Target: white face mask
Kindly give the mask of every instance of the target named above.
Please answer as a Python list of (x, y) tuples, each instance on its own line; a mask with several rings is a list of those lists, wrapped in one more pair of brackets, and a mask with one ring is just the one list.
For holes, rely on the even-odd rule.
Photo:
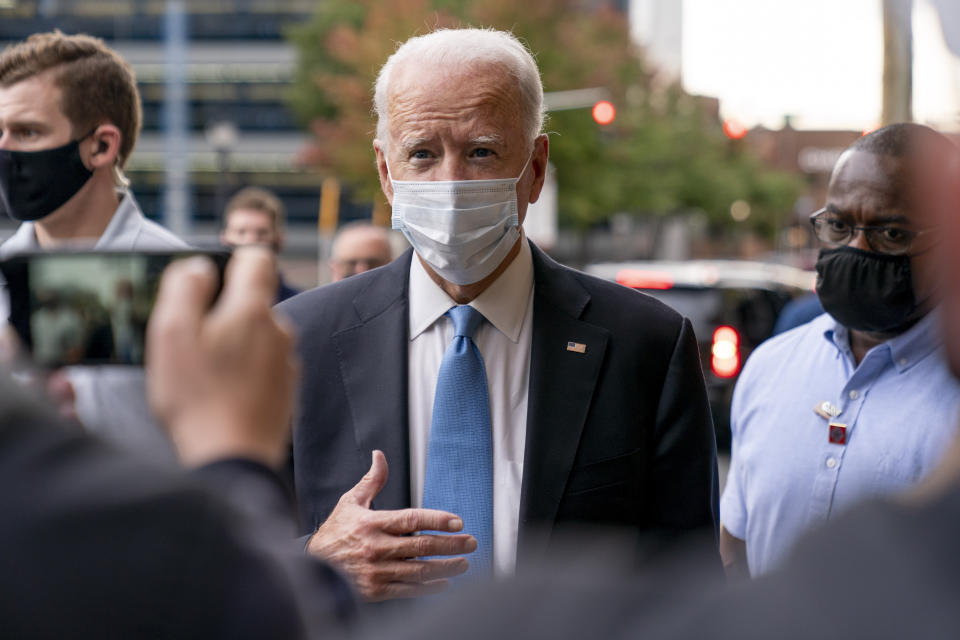
[(518, 178), (451, 181), (394, 181), (387, 167), (393, 189), (392, 228), (402, 231), (419, 256), (442, 278), (457, 285), (475, 284), (490, 275), (501, 263), (519, 238), (519, 222), (516, 185), (529, 163), (529, 158)]

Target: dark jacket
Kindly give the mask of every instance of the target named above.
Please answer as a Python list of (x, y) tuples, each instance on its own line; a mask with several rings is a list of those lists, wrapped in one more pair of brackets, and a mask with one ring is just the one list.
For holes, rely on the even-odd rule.
[[(527, 429), (521, 494), (519, 551), (544, 551), (552, 534), (568, 525), (616, 525), (636, 532), (644, 544), (657, 547), (688, 531), (717, 533), (717, 478), (714, 435), (695, 338), (689, 321), (650, 297), (559, 265), (533, 246), (534, 286), (533, 327)], [(386, 266), (297, 296), (278, 306), (297, 327), (304, 374), (293, 440), (296, 486), (305, 532), (312, 532), (330, 513), (340, 496), (354, 485), (368, 468), (372, 448), (384, 450), (390, 469), (388, 483), (372, 505), (380, 510), (410, 507), (408, 432), (408, 278), (412, 251)], [(569, 341), (586, 345), (585, 354), (566, 349)]]
[(328, 568), (291, 550), (292, 522), (290, 504), (275, 473), (253, 462), (237, 460), (219, 462), (192, 475), (177, 474), (123, 454), (104, 442), (68, 427), (24, 397), (25, 389), (0, 379), (0, 513), (0, 636), (11, 638), (295, 638), (336, 623), (351, 610), (348, 586)]

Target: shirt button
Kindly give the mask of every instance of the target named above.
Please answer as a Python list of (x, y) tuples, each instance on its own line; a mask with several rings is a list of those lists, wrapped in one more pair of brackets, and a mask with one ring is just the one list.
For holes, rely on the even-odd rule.
[(835, 468), (837, 465), (837, 461), (835, 458), (831, 457), (826, 460), (826, 466), (831, 469)]
[(856, 390), (851, 390), (848, 395), (850, 399), (855, 400), (859, 397), (859, 392)]
[(905, 358), (901, 358), (898, 363), (902, 366), (906, 366), (908, 362), (909, 361)]

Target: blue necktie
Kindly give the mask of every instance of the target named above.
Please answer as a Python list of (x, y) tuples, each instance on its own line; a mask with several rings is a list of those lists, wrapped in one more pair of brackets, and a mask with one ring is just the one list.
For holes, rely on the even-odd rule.
[(464, 524), (463, 531), (477, 538), (478, 549), (469, 556), (470, 566), (467, 576), (489, 576), (492, 570), (493, 550), (493, 497), (491, 424), (487, 382), (483, 359), (472, 337), (484, 319), (481, 313), (469, 306), (455, 306), (447, 312), (454, 325), (454, 337), (443, 357), (437, 381), (426, 464), (423, 503), (424, 508), (444, 510), (460, 516)]

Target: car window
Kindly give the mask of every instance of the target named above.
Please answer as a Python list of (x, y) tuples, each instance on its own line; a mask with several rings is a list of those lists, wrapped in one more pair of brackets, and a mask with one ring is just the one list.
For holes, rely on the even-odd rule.
[(676, 287), (668, 290), (642, 290), (647, 294), (663, 302), (690, 320), (699, 340), (710, 340), (713, 332), (719, 325), (729, 325), (735, 327), (746, 342), (755, 346), (771, 335), (778, 314), (789, 296), (760, 289), (740, 288), (686, 288)]
[(685, 317), (689, 318), (699, 339), (708, 339), (723, 317), (723, 296), (720, 289), (700, 289), (675, 288), (667, 290), (643, 290), (643, 292), (663, 302)]

